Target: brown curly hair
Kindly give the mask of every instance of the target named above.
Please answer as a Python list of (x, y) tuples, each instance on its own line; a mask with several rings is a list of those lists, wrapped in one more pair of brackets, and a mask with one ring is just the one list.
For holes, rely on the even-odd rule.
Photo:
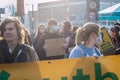
[(3, 32), (4, 34), (6, 24), (13, 22), (14, 22), (15, 27), (17, 32), (18, 37), (18, 41), (20, 44), (24, 43), (25, 35), (25, 31), (24, 30), (25, 28), (19, 19), (15, 17), (8, 17), (10, 18), (5, 18), (7, 19), (3, 20), (0, 26), (1, 35), (3, 38)]

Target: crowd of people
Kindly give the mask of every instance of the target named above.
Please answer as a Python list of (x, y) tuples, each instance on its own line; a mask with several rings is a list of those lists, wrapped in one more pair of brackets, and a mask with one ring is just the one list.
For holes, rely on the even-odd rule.
[[(10, 17), (3, 20), (0, 25), (1, 38), (0, 39), (0, 63), (10, 63), (29, 62), (45, 60), (63, 59), (66, 58), (74, 58), (89, 57), (93, 57), (97, 59), (99, 57), (104, 55), (100, 50), (98, 46), (98, 45), (100, 42), (101, 41), (97, 39), (100, 39), (101, 35), (100, 26), (99, 27), (96, 23), (92, 22), (85, 23), (83, 26), (80, 26), (72, 25), (70, 21), (64, 21), (60, 26), (57, 21), (57, 20), (52, 18), (48, 20), (47, 26), (44, 24), (43, 23), (38, 25), (38, 28), (34, 36), (33, 43), (31, 40), (30, 34), (29, 32), (24, 26), (18, 18), (14, 17)], [(57, 38), (63, 38), (64, 40), (61, 47), (64, 49), (66, 54), (57, 55), (49, 56), (46, 55), (46, 50), (48, 49), (48, 45), (45, 42), (46, 40), (51, 39), (55, 39)], [(109, 33), (114, 44), (116, 49), (115, 50), (115, 54), (119, 54), (120, 52), (120, 23), (116, 23), (111, 29), (109, 32)], [(55, 44), (57, 44), (56, 42)], [(53, 49), (54, 51), (54, 48)]]

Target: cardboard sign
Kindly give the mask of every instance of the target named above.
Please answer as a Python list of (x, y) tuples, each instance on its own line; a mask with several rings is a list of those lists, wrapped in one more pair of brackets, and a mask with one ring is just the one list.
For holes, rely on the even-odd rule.
[(101, 44), (99, 44), (99, 49), (100, 49), (102, 53), (109, 53), (109, 52), (114, 50), (115, 47), (114, 46), (109, 34), (108, 33), (105, 27), (104, 26), (101, 30), (102, 38), (103, 40)]
[(55, 39), (49, 39), (45, 40), (45, 44), (47, 45), (46, 54), (48, 56), (54, 56), (61, 55), (65, 55), (65, 49), (62, 47), (65, 42), (64, 43), (64, 38), (57, 38)]
[(98, 58), (100, 59), (89, 58), (91, 57), (83, 58), (66, 59), (60, 60), (56, 60), (42, 61), (26, 63), (22, 63), (8, 64), (0, 64), (0, 80), (120, 80), (120, 63), (119, 65), (120, 60), (120, 56), (107, 56), (103, 57)]

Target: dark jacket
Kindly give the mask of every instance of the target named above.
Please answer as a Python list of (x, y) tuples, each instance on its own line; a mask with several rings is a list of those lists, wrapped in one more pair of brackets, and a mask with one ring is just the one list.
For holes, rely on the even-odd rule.
[[(63, 59), (64, 57), (64, 55), (54, 56), (47, 57), (46, 54), (46, 52), (43, 47), (45, 43), (45, 40), (49, 39), (62, 38), (62, 36), (57, 32), (51, 33), (47, 32), (49, 33), (46, 33), (46, 35), (42, 36), (40, 40), (39, 45), (40, 46), (37, 52), (38, 52), (39, 59), (41, 60), (45, 60), (58, 59)], [(54, 49), (53, 48), (53, 50), (54, 50)]]
[(0, 58), (0, 63), (14, 63), (23, 62), (27, 62), (38, 61), (39, 59), (34, 49), (28, 45), (24, 44), (20, 45), (18, 44), (15, 49), (11, 54), (9, 51), (9, 50), (8, 46), (5, 41), (2, 41), (0, 44), (0, 55), (1, 53)]
[(46, 35), (47, 32), (43, 33), (42, 34), (35, 38), (34, 39), (33, 48), (34, 46), (34, 48), (38, 54), (39, 57), (39, 47), (41, 46), (41, 42), (40, 41), (42, 37)]

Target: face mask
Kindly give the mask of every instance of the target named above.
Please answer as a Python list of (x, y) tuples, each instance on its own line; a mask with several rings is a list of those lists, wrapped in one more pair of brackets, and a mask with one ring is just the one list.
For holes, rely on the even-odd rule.
[(60, 30), (59, 29), (59, 26), (54, 26), (53, 30), (56, 31)]

